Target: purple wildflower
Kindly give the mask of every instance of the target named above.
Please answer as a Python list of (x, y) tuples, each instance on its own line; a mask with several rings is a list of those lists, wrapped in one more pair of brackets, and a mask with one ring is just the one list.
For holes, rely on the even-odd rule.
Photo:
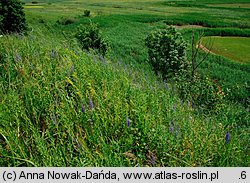
[(90, 109), (93, 109), (94, 107), (92, 99), (90, 98), (89, 102), (90, 104)]
[(85, 112), (85, 108), (83, 104), (82, 103), (82, 107), (81, 111), (84, 113)]
[(52, 49), (51, 54), (52, 58), (53, 57), (55, 56), (55, 52), (54, 49)]
[(169, 130), (172, 134), (174, 131), (174, 127), (171, 123)]
[(131, 123), (130, 119), (127, 117), (126, 122), (127, 122), (127, 126), (130, 127)]
[(153, 153), (151, 155), (151, 160), (150, 161), (152, 165), (155, 165), (156, 163), (156, 159)]
[(22, 59), (20, 55), (16, 52), (15, 56), (17, 61), (19, 62), (23, 60)]
[(231, 133), (227, 132), (225, 137), (226, 143), (229, 143), (230, 141), (230, 134)]
[(195, 106), (195, 103), (193, 101), (192, 103), (192, 107), (194, 110)]

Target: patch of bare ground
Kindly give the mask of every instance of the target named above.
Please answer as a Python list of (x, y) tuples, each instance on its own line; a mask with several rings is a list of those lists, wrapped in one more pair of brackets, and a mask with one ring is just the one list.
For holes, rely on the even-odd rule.
[(205, 26), (197, 25), (171, 25), (173, 26), (177, 29), (181, 30), (182, 29), (192, 29), (203, 28), (207, 28)]
[(205, 52), (213, 54), (216, 54), (201, 44), (198, 45), (196, 45), (196, 48), (199, 48)]

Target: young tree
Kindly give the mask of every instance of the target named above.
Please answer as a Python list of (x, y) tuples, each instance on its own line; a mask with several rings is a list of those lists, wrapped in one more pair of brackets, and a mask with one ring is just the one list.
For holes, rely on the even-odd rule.
[(17, 0), (0, 0), (0, 31), (2, 31), (4, 33), (11, 33), (16, 32), (20, 33), (21, 32), (25, 32), (27, 29), (25, 14), (23, 10), (23, 4), (21, 1)]
[(161, 73), (165, 78), (170, 77), (176, 74), (185, 70), (188, 65), (188, 63), (186, 57), (186, 43), (180, 33), (173, 27), (168, 27), (165, 29), (161, 29), (154, 32), (149, 35), (146, 39), (146, 45), (148, 49), (149, 61), (150, 63), (153, 67), (156, 72), (161, 72)]
[(80, 26), (78, 29), (78, 31), (75, 36), (83, 50), (87, 50), (88, 51), (93, 50), (98, 52), (104, 56), (105, 55), (108, 48), (108, 44), (106, 40), (102, 37), (99, 30), (97, 26), (97, 24), (91, 23), (85, 26)]

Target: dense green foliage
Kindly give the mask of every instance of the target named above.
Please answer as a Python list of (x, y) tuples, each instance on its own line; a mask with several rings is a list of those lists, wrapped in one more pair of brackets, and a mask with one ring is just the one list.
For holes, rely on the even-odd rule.
[(178, 33), (174, 27), (168, 27), (168, 28), (156, 31), (152, 33), (147, 37), (146, 41), (146, 45), (148, 49), (149, 61), (149, 62), (153, 67), (156, 72), (160, 71), (163, 76), (166, 77), (176, 74), (179, 72), (183, 72), (183, 70), (186, 70), (187, 66), (188, 66), (186, 56), (186, 44), (182, 37), (180, 33)]
[(4, 32), (5, 33), (19, 32), (23, 32), (27, 30), (26, 20), (24, 11), (23, 10), (23, 3), (18, 0), (1, 0), (0, 5), (0, 31)]
[(246, 107), (246, 110), (249, 105), (250, 99), (250, 92), (249, 88), (250, 82), (249, 77), (250, 69), (250, 65), (243, 64), (237, 63), (227, 59), (213, 55), (212, 55), (207, 58), (207, 61), (202, 64), (200, 70), (199, 68), (199, 72), (205, 75), (214, 80), (221, 85), (221, 87), (224, 91), (226, 96), (225, 97), (226, 100), (234, 103), (239, 103)]
[(90, 10), (84, 10), (84, 16), (89, 17), (90, 15)]
[(107, 51), (108, 47), (107, 43), (104, 38), (101, 37), (99, 30), (96, 24), (91, 23), (85, 26), (80, 26), (78, 29), (78, 31), (75, 36), (77, 39), (82, 48), (88, 51), (92, 50), (91, 49), (95, 51), (98, 51), (100, 54), (105, 55), (106, 51)]
[(184, 100), (188, 100), (192, 101), (192, 106), (194, 107), (198, 106), (200, 111), (207, 112), (218, 112), (223, 107), (224, 103), (225, 94), (220, 85), (211, 79), (210, 79), (206, 76), (196, 74), (194, 77), (192, 77), (185, 75), (179, 75), (176, 79), (177, 82), (176, 85), (178, 89), (179, 96)]
[[(219, 84), (213, 81), (205, 76), (202, 76), (195, 72), (196, 68), (197, 62), (202, 63), (196, 59), (199, 59), (197, 53), (193, 53), (193, 57), (191, 62), (188, 62), (186, 56), (186, 44), (181, 35), (174, 27), (169, 27), (165, 29), (161, 29), (154, 32), (149, 35), (146, 40), (146, 45), (148, 48), (149, 62), (153, 67), (155, 71), (160, 73), (166, 79), (174, 80), (176, 85), (178, 89), (178, 93), (182, 100), (187, 100), (192, 101), (192, 106), (198, 106), (204, 111), (216, 111), (221, 109), (223, 101), (225, 95)], [(196, 48), (196, 43), (192, 46)]]

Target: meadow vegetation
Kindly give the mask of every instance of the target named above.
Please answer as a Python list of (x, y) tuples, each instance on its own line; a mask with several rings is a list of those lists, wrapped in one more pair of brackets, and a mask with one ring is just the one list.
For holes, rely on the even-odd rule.
[[(138, 0), (136, 4), (131, 0), (116, 0), (101, 2), (97, 0), (84, 1), (44, 0), (33, 1), (25, 0), (24, 8), (28, 25), (27, 35), (15, 33), (2, 35), (0, 39), (0, 166), (249, 166), (249, 124), (250, 68), (248, 58), (243, 64), (236, 58), (224, 58), (220, 50), (216, 55), (199, 50), (196, 56), (197, 61), (206, 58), (191, 77), (186, 78), (187, 75), (179, 75), (178, 79), (165, 75), (170, 71), (156, 69), (150, 60), (150, 49), (158, 51), (154, 45), (155, 32), (166, 29), (167, 25), (199, 25), (199, 28), (179, 28), (178, 33), (187, 43), (185, 58), (188, 63), (192, 58), (192, 33), (198, 40), (196, 32), (201, 31), (206, 36), (250, 36), (249, 4), (247, 0), (236, 1), (232, 0), (200, 1), (166, 1)], [(86, 39), (92, 47), (85, 47)], [(238, 42), (247, 42), (243, 37)], [(208, 42), (209, 37), (202, 38)]]

